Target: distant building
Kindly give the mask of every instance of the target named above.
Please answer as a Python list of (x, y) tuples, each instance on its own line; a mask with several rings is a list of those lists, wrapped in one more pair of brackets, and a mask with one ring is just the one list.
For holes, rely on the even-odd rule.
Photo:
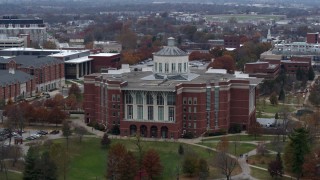
[(240, 48), (240, 37), (237, 35), (225, 35), (224, 38), (224, 48)]
[(0, 36), (0, 49), (12, 48), (17, 47), (27, 47), (27, 42), (25, 38), (13, 37), (8, 37), (4, 34), (3, 34), (1, 35)]
[(122, 45), (119, 43), (115, 41), (94, 41), (93, 44), (93, 48), (96, 49), (102, 49), (100, 50), (104, 53), (120, 53), (122, 50)]
[(307, 41), (305, 42), (313, 44), (318, 44), (320, 39), (319, 38), (319, 32), (315, 33), (307, 33)]
[(244, 69), (245, 73), (249, 74), (250, 77), (255, 77), (269, 79), (274, 79), (279, 76), (280, 70), (280, 64), (272, 64), (268, 62), (256, 62), (252, 63), (246, 63)]
[(30, 38), (31, 42), (34, 42), (42, 44), (46, 41), (47, 38), (46, 27), (43, 20), (41, 19), (19, 19), (18, 17), (14, 16), (3, 16), (3, 17), (0, 21), (0, 34), (5, 34), (9, 37), (17, 37), (21, 34), (26, 34), (30, 35)]
[(118, 53), (100, 53), (96, 54), (88, 55), (90, 56), (88, 57), (93, 59), (92, 64), (92, 72), (95, 73), (99, 73), (105, 71), (109, 69), (116, 69), (120, 68), (121, 64), (120, 63), (120, 54)]

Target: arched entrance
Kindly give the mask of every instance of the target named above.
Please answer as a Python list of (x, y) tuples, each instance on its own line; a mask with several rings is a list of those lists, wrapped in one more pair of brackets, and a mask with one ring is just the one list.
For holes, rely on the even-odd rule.
[(130, 136), (132, 136), (136, 135), (137, 130), (137, 126), (135, 125), (130, 125)]
[(156, 126), (152, 126), (150, 130), (151, 137), (156, 138), (157, 138), (157, 130), (158, 130)]
[(164, 138), (168, 138), (168, 130), (167, 126), (162, 126), (161, 129), (161, 137)]
[(147, 127), (145, 125), (141, 125), (140, 128), (140, 136), (143, 137), (147, 137)]

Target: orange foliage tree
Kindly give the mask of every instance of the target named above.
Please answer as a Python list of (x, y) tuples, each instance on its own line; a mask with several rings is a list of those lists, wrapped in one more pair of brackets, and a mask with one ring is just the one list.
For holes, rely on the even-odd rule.
[(235, 69), (235, 62), (233, 58), (229, 55), (224, 55), (224, 56), (216, 58), (211, 65), (212, 68), (217, 69), (226, 69), (228, 73), (234, 73)]

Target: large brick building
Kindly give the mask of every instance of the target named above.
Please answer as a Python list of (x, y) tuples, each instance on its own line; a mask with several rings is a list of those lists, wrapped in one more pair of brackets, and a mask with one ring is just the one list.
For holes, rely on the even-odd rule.
[(144, 137), (169, 138), (178, 138), (188, 132), (198, 136), (208, 131), (212, 132), (224, 130), (228, 130), (231, 124), (239, 124), (243, 129), (247, 129), (252, 122), (256, 120), (255, 113), (255, 105), (257, 86), (261, 81), (261, 79), (251, 78), (238, 78), (234, 75), (230, 74), (212, 74), (200, 69), (189, 69), (188, 54), (174, 46), (174, 38), (169, 39), (168, 45), (158, 52), (154, 54), (154, 62), (153, 71), (137, 71), (118, 74), (103, 74), (97, 73), (85, 76), (84, 93), (84, 102), (85, 118), (86, 122), (96, 121), (105, 125), (107, 129), (111, 129), (117, 124), (120, 128), (120, 135), (125, 136), (133, 135), (137, 133)]

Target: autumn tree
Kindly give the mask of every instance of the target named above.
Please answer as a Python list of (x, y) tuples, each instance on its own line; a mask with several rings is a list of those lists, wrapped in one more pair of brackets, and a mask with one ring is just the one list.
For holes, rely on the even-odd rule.
[(309, 133), (306, 129), (302, 128), (297, 128), (299, 129), (294, 129), (294, 131), (289, 136), (289, 141), (285, 148), (284, 153), (284, 163), (287, 170), (295, 174), (297, 179), (300, 179), (301, 176), (303, 171), (303, 168), (302, 168), (304, 161), (305, 163), (304, 156), (310, 152)]
[(62, 123), (67, 117), (67, 116), (66, 112), (65, 112), (59, 108), (58, 107), (54, 107), (51, 111), (50, 109), (49, 116), (49, 118), (51, 123), (55, 123), (56, 125), (57, 128), (57, 125)]
[(234, 73), (235, 69), (235, 62), (233, 58), (229, 55), (225, 55), (221, 57), (219, 57), (215, 59), (214, 60), (211, 66), (212, 68), (217, 69), (226, 69), (228, 73)]
[(255, 141), (257, 137), (257, 136), (261, 135), (262, 131), (262, 128), (260, 123), (255, 121), (254, 123), (253, 121), (249, 128), (249, 131), (248, 131), (250, 135), (254, 135)]
[(303, 164), (303, 173), (304, 177), (308, 178), (309, 179), (316, 179), (318, 176), (318, 169), (320, 162), (320, 148), (318, 145), (311, 150), (311, 152), (306, 155), (304, 160), (305, 160)]
[(107, 162), (107, 177), (110, 179), (118, 180), (123, 179), (134, 179), (135, 176), (137, 172), (137, 164), (132, 153), (127, 151), (127, 150), (123, 144), (118, 143), (113, 145), (110, 148), (108, 157)]
[(284, 173), (282, 162), (281, 156), (279, 152), (278, 152), (275, 160), (270, 162), (268, 165), (268, 171), (272, 178), (277, 177), (282, 177)]
[(263, 142), (259, 142), (257, 146), (256, 153), (257, 151), (257, 154), (264, 156), (265, 156), (265, 155), (268, 151), (266, 147), (266, 144)]
[(66, 103), (65, 101), (67, 107), (69, 107), (67, 108), (73, 110), (77, 109), (78, 105), (76, 96), (73, 94), (69, 95), (66, 99)]
[(71, 87), (69, 89), (68, 94), (69, 96), (73, 94), (76, 96), (77, 102), (80, 102), (82, 99), (82, 95), (81, 91), (79, 87), (76, 83), (72, 83)]
[(276, 92), (274, 92), (270, 95), (269, 100), (272, 105), (278, 105), (278, 100)]
[(55, 43), (55, 42), (50, 41), (47, 41), (43, 44), (43, 48), (46, 49), (57, 49), (57, 47)]
[(135, 49), (137, 45), (137, 37), (135, 33), (130, 29), (126, 27), (123, 27), (123, 28), (117, 38), (117, 40), (121, 43), (124, 50), (133, 49)]
[(209, 175), (209, 168), (208, 164), (206, 160), (202, 158), (201, 157), (198, 161), (198, 168), (199, 174), (199, 178), (205, 180)]
[(156, 177), (160, 176), (163, 170), (163, 166), (161, 164), (160, 157), (158, 153), (158, 152), (153, 149), (149, 149), (144, 155), (142, 163), (143, 163), (143, 167), (146, 172), (147, 172), (148, 178), (149, 179), (151, 180), (155, 178)]
[(194, 154), (186, 153), (183, 160), (182, 165), (182, 169), (184, 173), (188, 174), (189, 177), (191, 177), (195, 175), (198, 171), (198, 157)]

